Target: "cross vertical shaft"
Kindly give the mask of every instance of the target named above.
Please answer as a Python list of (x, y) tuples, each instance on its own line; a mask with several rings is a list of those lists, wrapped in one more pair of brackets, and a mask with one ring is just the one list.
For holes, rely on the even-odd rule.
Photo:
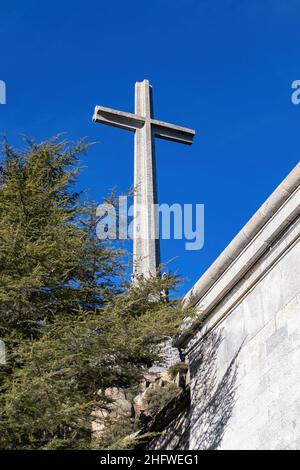
[(157, 196), (156, 166), (155, 157), (155, 138), (165, 139), (174, 142), (191, 145), (195, 134), (194, 130), (154, 119), (152, 104), (152, 88), (147, 79), (142, 82), (137, 82), (135, 86), (135, 114), (96, 105), (93, 120), (96, 122), (134, 132), (135, 136), (134, 167), (134, 202), (133, 257), (134, 277), (155, 275), (160, 263), (159, 236)]
[(134, 242), (133, 253), (134, 275), (155, 275), (160, 262), (158, 227), (158, 219), (156, 211), (157, 197), (156, 165), (155, 158), (155, 149), (151, 123), (152, 115), (152, 90), (147, 79), (142, 82), (137, 82), (135, 86), (135, 114), (145, 117), (145, 122), (144, 126), (136, 130), (135, 135), (134, 179)]

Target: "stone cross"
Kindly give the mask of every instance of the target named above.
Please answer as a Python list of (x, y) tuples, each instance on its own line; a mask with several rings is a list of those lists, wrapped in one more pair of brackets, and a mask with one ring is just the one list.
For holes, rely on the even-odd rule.
[(141, 276), (155, 275), (160, 263), (160, 255), (158, 229), (157, 198), (157, 188), (154, 137), (191, 145), (196, 131), (153, 119), (152, 88), (147, 80), (135, 83), (135, 114), (120, 111), (100, 106), (95, 107), (93, 121), (135, 132), (134, 159), (134, 202), (133, 257), (134, 278)]

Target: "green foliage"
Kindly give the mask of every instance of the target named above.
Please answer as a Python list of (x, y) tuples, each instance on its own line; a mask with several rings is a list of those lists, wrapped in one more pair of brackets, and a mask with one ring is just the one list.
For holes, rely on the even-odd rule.
[(95, 229), (95, 207), (72, 190), (78, 171), (79, 156), (88, 147), (81, 142), (75, 146), (53, 139), (43, 143), (27, 142), (25, 150), (21, 152), (4, 143), (0, 179), (0, 333), (7, 347), (7, 364), (0, 367), (0, 449), (81, 449), (122, 446), (124, 435), (133, 431), (132, 426), (124, 427), (120, 434), (120, 423), (115, 423), (107, 429), (105, 439), (96, 442), (91, 432), (91, 424), (94, 410), (107, 411), (112, 401), (105, 393), (106, 388), (117, 387), (126, 389), (135, 388), (148, 367), (159, 358), (159, 343), (177, 332), (185, 313), (175, 301), (167, 303), (158, 300), (162, 292), (176, 287), (178, 281), (174, 276), (154, 277), (137, 285), (126, 283), (123, 278), (124, 253), (97, 239)]
[(169, 367), (168, 371), (170, 375), (174, 380), (178, 373), (181, 374), (186, 374), (188, 370), (189, 367), (188, 364), (187, 364), (183, 362), (179, 362)]
[(151, 440), (159, 436), (161, 433), (156, 432), (142, 433), (137, 432), (133, 432), (132, 434), (125, 436), (120, 437), (119, 439), (115, 439), (111, 447), (105, 447), (105, 450), (129, 450), (144, 449)]
[(139, 423), (133, 420), (129, 417), (121, 416), (117, 420), (113, 421), (106, 427), (105, 431), (99, 440), (99, 444), (100, 448), (110, 450), (125, 450), (134, 448), (134, 447), (139, 429)]
[(93, 216), (94, 210), (91, 204), (82, 204), (77, 193), (72, 190), (72, 185), (78, 173), (78, 163), (80, 154), (88, 147), (81, 141), (75, 146), (53, 139), (39, 144), (29, 140), (23, 153), (14, 149), (4, 141), (0, 182), (0, 316), (0, 332), (2, 333), (9, 327), (15, 328), (27, 335), (35, 329), (35, 320), (50, 319), (57, 314), (71, 312), (79, 307), (89, 308), (101, 305), (112, 286), (107, 280), (118, 272), (119, 253), (110, 251), (96, 239), (94, 227), (96, 221)]
[(175, 383), (171, 382), (162, 387), (156, 387), (148, 390), (146, 394), (146, 398), (148, 405), (148, 411), (152, 417), (159, 413), (169, 402), (179, 395), (181, 391)]

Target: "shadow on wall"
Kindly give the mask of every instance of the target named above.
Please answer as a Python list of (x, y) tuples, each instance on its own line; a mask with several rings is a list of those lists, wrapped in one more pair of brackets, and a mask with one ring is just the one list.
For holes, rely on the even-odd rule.
[(220, 445), (230, 420), (236, 400), (238, 366), (237, 359), (243, 344), (243, 342), (230, 361), (223, 375), (219, 372), (217, 359), (220, 354), (220, 347), (223, 341), (222, 331), (212, 332), (199, 342), (189, 355), (190, 365), (191, 387), (187, 386), (179, 396), (160, 412), (149, 431), (161, 434), (151, 442), (147, 449), (174, 450), (187, 450), (191, 449), (208, 450), (217, 449)]
[(150, 450), (189, 450), (189, 428), (188, 424), (189, 420), (190, 400), (190, 391), (188, 386), (179, 396), (172, 400), (165, 409), (161, 411), (149, 430), (151, 432), (157, 432), (161, 434), (152, 440), (147, 447)]
[(190, 370), (192, 386), (191, 403), (189, 416), (190, 446), (192, 443), (192, 448), (202, 450), (213, 450), (219, 447), (232, 414), (236, 399), (236, 388), (238, 367), (237, 358), (243, 345), (243, 342), (232, 358), (225, 372), (221, 377), (218, 373), (218, 366), (217, 362), (218, 352), (223, 339), (222, 330), (218, 332), (212, 332), (197, 345), (190, 355)]

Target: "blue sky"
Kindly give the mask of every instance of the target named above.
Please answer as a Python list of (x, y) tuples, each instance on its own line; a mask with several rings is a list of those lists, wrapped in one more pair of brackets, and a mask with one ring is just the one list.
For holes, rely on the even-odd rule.
[(133, 112), (134, 83), (147, 77), (154, 86), (155, 118), (197, 129), (197, 136), (192, 147), (157, 140), (158, 191), (160, 203), (205, 203), (205, 245), (201, 251), (184, 251), (184, 241), (162, 241), (162, 260), (173, 260), (169, 267), (187, 279), (181, 292), (186, 291), (210, 265), (269, 195), (299, 161), (299, 141), (300, 107), (291, 103), (291, 82), (300, 78), (300, 0), (138, 0), (34, 1), (2, 0), (0, 33), (1, 55), (0, 79), (7, 83), (7, 104), (0, 107), (0, 128), (14, 144), (21, 144), (20, 134), (43, 140), (64, 130), (72, 141), (86, 135), (89, 141), (99, 141), (84, 158), (79, 187), (88, 189), (94, 199), (100, 202), (111, 187), (125, 192), (133, 183), (133, 137), (131, 133), (93, 123), (91, 117), (96, 104)]

